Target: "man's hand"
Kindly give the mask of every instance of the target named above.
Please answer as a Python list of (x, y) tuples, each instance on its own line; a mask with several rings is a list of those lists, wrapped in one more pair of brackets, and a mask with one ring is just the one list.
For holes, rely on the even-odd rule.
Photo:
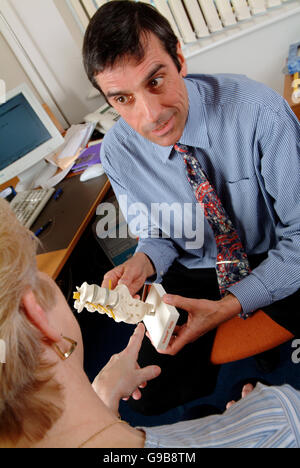
[(145, 387), (147, 381), (157, 377), (161, 371), (159, 366), (151, 365), (141, 369), (137, 362), (138, 355), (145, 332), (144, 324), (140, 323), (136, 328), (127, 346), (122, 352), (111, 357), (110, 361), (101, 371), (95, 379), (92, 385), (95, 391), (105, 404), (116, 414), (118, 413), (119, 402), (121, 398), (127, 399), (131, 396), (135, 399), (141, 398), (141, 393), (139, 389)]
[(134, 296), (141, 288), (144, 284), (147, 278), (151, 276), (155, 273), (153, 266), (146, 254), (139, 252), (132, 257), (121, 265), (116, 267), (105, 274), (102, 284), (102, 287), (108, 288), (111, 280), (111, 288), (113, 289), (119, 284), (125, 284), (128, 288), (131, 295)]
[(162, 300), (167, 304), (186, 310), (188, 314), (188, 319), (186, 323), (181, 326), (176, 326), (167, 348), (163, 351), (158, 351), (162, 354), (166, 354), (175, 355), (187, 344), (192, 342), (209, 331), (217, 327), (219, 324), (228, 320), (241, 312), (241, 305), (235, 296), (230, 294), (217, 301), (202, 299), (191, 299), (175, 295), (165, 295)]

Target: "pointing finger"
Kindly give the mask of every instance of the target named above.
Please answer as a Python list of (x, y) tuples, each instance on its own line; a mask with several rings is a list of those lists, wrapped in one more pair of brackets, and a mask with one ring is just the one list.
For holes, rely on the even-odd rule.
[(145, 328), (143, 324), (143, 323), (140, 322), (135, 329), (134, 332), (130, 338), (128, 345), (125, 351), (129, 352), (133, 357), (136, 361), (144, 336), (145, 332)]

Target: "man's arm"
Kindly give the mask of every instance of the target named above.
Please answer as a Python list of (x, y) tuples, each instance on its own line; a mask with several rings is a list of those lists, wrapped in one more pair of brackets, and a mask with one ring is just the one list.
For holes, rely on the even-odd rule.
[[(268, 253), (268, 258), (252, 271), (250, 275), (238, 283), (230, 287), (229, 291), (237, 297), (242, 306), (244, 313), (249, 313), (293, 294), (300, 286), (300, 271), (299, 267), (300, 247), (300, 124), (286, 102), (282, 99), (281, 109), (275, 112), (266, 107), (260, 118), (257, 128), (257, 133), (261, 135), (256, 143), (259, 154), (259, 170), (257, 177), (261, 187), (261, 191), (267, 205), (275, 227), (276, 241)], [(271, 237), (274, 233), (268, 233), (264, 235)]]
[(138, 245), (134, 257), (126, 262), (107, 273), (104, 278), (103, 287), (108, 287), (110, 279), (113, 288), (117, 285), (119, 281), (127, 285), (133, 296), (141, 287), (147, 278), (151, 277), (151, 281), (161, 282), (162, 278), (179, 254), (172, 240), (168, 238), (163, 238), (159, 229), (151, 220), (151, 211), (142, 203), (132, 199), (130, 194), (126, 188), (122, 184), (105, 157), (105, 145), (103, 145), (101, 151), (101, 156), (103, 159), (104, 167), (106, 174), (109, 178), (114, 192), (117, 198), (122, 212), (131, 232), (139, 238)]

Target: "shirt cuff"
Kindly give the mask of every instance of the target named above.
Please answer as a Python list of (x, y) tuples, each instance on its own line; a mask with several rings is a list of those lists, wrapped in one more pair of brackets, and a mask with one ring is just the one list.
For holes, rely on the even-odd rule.
[(159, 283), (161, 283), (163, 277), (166, 273), (174, 261), (178, 257), (178, 253), (174, 252), (173, 248), (167, 248), (166, 244), (163, 241), (162, 249), (158, 248), (157, 242), (147, 242), (142, 240), (141, 242), (140, 240), (137, 248), (135, 252), (142, 252), (148, 256), (152, 262), (154, 266), (156, 273), (149, 278), (148, 277), (148, 281)]
[(267, 290), (261, 281), (252, 273), (245, 278), (239, 282), (229, 287), (228, 290), (231, 293), (238, 299), (242, 307), (242, 313), (239, 315), (243, 318), (246, 318), (252, 314), (258, 309), (262, 308), (272, 303), (272, 299), (271, 295)]

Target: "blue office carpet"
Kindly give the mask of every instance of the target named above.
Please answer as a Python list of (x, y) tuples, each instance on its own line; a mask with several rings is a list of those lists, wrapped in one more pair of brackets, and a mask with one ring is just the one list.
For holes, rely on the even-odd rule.
[[(173, 409), (163, 414), (156, 416), (145, 416), (131, 410), (127, 402), (122, 401), (120, 405), (120, 413), (122, 418), (134, 426), (139, 425), (150, 426), (168, 424), (176, 422), (192, 407), (204, 404), (210, 404), (224, 411), (226, 403), (231, 399), (232, 390), (239, 381), (251, 378), (261, 379), (275, 385), (287, 383), (300, 390), (300, 364), (292, 361), (293, 352), (300, 362), (300, 340), (297, 345), (299, 352), (292, 344), (297, 344), (293, 339), (279, 347), (280, 353), (280, 362), (274, 371), (267, 373), (259, 371), (254, 357), (223, 365), (220, 368), (215, 391), (210, 395)], [(84, 367), (91, 382), (97, 374), (109, 360), (112, 354), (117, 353), (125, 348), (135, 327), (124, 323), (116, 323), (108, 316), (84, 311), (80, 314), (74, 311), (82, 332), (85, 352)], [(71, 306), (73, 305), (72, 294), (76, 285), (80, 286), (84, 282), (101, 284), (103, 276), (112, 266), (92, 237), (91, 230), (88, 230), (79, 243), (70, 260), (61, 274), (57, 281)]]

